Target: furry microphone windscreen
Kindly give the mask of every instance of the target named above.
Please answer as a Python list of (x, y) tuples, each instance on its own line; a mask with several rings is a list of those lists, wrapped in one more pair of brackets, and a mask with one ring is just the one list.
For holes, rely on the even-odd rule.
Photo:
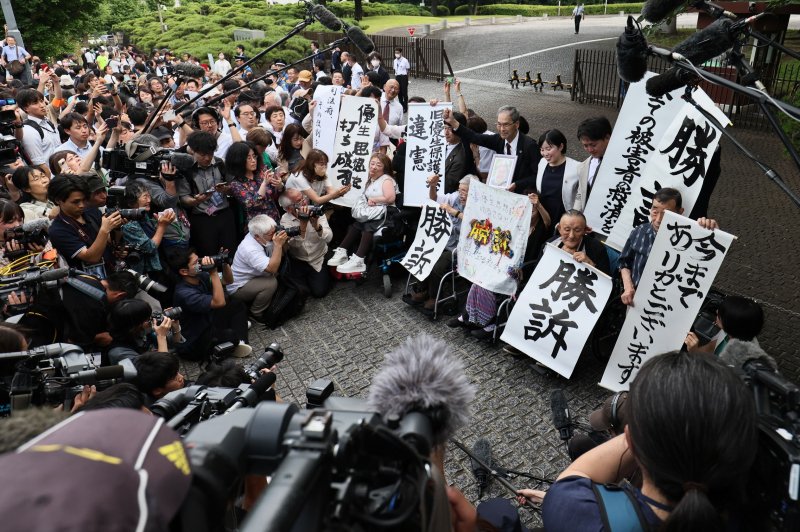
[(776, 361), (771, 357), (760, 347), (755, 343), (751, 341), (742, 341), (733, 338), (729, 340), (724, 349), (720, 354), (719, 360), (725, 364), (733, 367), (739, 369), (743, 368), (748, 362), (756, 360), (762, 362), (776, 372), (779, 370)]
[(424, 334), (408, 339), (393, 351), (386, 355), (383, 366), (373, 380), (369, 390), (368, 404), (384, 417), (392, 414), (402, 416), (410, 412), (418, 412), (428, 415), (432, 423), (434, 446), (445, 442), (469, 420), (469, 405), (475, 394), (475, 389), (464, 374), (464, 364), (451, 353), (446, 343)]
[(200, 66), (190, 63), (180, 62), (182, 63), (177, 63), (174, 67), (174, 71), (176, 74), (195, 79), (199, 79), (204, 77), (206, 73), (204, 68)]

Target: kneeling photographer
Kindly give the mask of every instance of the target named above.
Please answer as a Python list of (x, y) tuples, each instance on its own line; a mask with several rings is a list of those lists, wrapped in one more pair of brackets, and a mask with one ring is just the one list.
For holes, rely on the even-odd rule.
[(331, 287), (331, 279), (329, 269), (323, 265), (333, 233), (323, 212), (321, 206), (309, 206), (307, 197), (298, 189), (287, 189), (278, 201), (286, 212), (281, 219), (281, 224), (288, 233), (291, 229), (299, 232), (288, 239), (288, 253), (290, 261), (290, 277), (306, 289), (315, 298), (325, 297)]
[(169, 353), (146, 352), (132, 360), (137, 371), (137, 375), (134, 382), (138, 389), (147, 396), (147, 406), (171, 392), (183, 388), (187, 382), (180, 370), (180, 364), (177, 356)]
[(43, 251), (48, 241), (46, 221), (36, 221), (23, 225), (23, 211), (18, 205), (10, 200), (0, 198), (0, 267), (5, 267), (31, 253), (36, 254)]
[[(234, 298), (228, 299), (223, 285), (233, 283), (233, 275), (226, 261), (227, 253), (212, 257), (208, 256), (200, 258), (192, 249), (170, 248), (167, 253), (168, 261), (171, 269), (179, 278), (175, 287), (174, 306), (181, 307), (184, 326), (182, 334), (186, 341), (176, 347), (178, 354), (190, 360), (206, 360), (212, 355), (212, 347), (218, 343), (227, 342), (238, 344), (233, 352), (233, 356), (239, 358), (248, 356), (253, 350), (247, 345), (248, 331), (247, 308), (242, 302)], [(222, 280), (219, 273), (221, 269)]]
[(240, 301), (248, 306), (250, 318), (263, 323), (263, 313), (269, 306), (278, 287), (278, 275), (283, 257), (284, 246), (288, 239), (287, 232), (279, 229), (272, 218), (267, 215), (257, 215), (248, 222), (248, 233), (242, 241), (237, 250), (232, 264), (233, 281), (227, 288), (233, 299)]
[(181, 308), (166, 309), (163, 313), (152, 313), (150, 305), (144, 301), (136, 299), (120, 300), (112, 306), (109, 318), (109, 332), (113, 340), (109, 347), (107, 357), (109, 365), (119, 364), (121, 360), (138, 357), (142, 353), (149, 351), (168, 352), (170, 347), (184, 343), (179, 320), (181, 313)]

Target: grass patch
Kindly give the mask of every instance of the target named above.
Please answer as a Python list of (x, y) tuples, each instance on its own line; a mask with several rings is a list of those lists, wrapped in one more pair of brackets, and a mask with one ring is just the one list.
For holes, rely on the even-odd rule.
[(697, 30), (693, 28), (679, 28), (675, 34), (667, 34), (657, 31), (647, 35), (647, 40), (649, 44), (667, 49), (671, 49), (685, 40), (690, 36), (694, 34)]
[[(399, 27), (420, 26), (424, 24), (439, 24), (443, 18), (449, 21), (456, 21), (463, 22), (464, 16), (433, 17), (419, 16), (376, 16), (374, 17), (366, 17), (362, 19), (361, 23), (366, 29), (367, 33), (375, 34), (392, 28)], [(488, 15), (471, 16), (472, 19), (481, 19), (492, 18)]]

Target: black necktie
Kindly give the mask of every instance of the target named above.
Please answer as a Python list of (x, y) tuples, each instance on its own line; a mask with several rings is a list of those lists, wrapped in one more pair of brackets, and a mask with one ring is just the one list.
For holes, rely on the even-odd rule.
[(511, 155), (512, 154), (511, 149), (511, 144), (508, 142), (506, 142), (506, 153), (507, 155)]

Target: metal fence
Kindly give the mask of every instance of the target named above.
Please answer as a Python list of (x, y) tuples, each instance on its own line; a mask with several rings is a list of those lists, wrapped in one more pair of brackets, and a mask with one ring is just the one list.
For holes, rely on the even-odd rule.
[[(383, 57), (383, 65), (390, 74), (394, 74), (393, 68), (394, 48), (401, 48), (405, 57), (409, 60), (411, 67), (409, 75), (415, 78), (429, 79), (441, 81), (447, 76), (453, 76), (442, 40), (429, 37), (401, 37), (382, 35), (369, 35), (375, 46), (375, 50)], [(320, 48), (325, 48), (326, 44), (341, 38), (341, 33), (323, 32), (306, 32), (301, 33), (305, 38), (319, 42)], [(359, 63), (365, 66), (365, 55), (354, 46), (347, 47), (349, 52), (354, 52)]]
[[(572, 100), (578, 102), (620, 108), (628, 85), (618, 77), (615, 50), (576, 49), (574, 61), (572, 96)], [(700, 86), (726, 114), (736, 126), (757, 129), (769, 129), (769, 122), (754, 101), (745, 96), (737, 94), (729, 89), (701, 81)], [(800, 66), (791, 66), (762, 74), (762, 80), (771, 96), (785, 101), (793, 99), (800, 89)], [(738, 81), (736, 70), (721, 60), (704, 64), (703, 69), (733, 81)], [(659, 57), (650, 57), (648, 61), (649, 70), (658, 73), (662, 73), (671, 67), (670, 63)]]

